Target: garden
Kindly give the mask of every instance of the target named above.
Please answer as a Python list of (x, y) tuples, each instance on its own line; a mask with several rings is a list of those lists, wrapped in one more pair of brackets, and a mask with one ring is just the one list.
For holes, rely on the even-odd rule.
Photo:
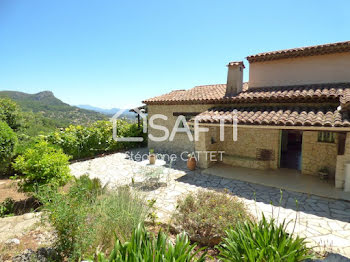
[[(163, 261), (208, 261), (212, 260), (229, 261), (302, 261), (315, 257), (313, 250), (309, 247), (305, 239), (287, 231), (288, 221), (277, 222), (274, 217), (258, 219), (250, 211), (242, 201), (229, 192), (209, 190), (202, 190), (182, 194), (168, 224), (158, 221), (155, 200), (145, 198), (144, 186), (136, 187), (132, 177), (128, 185), (112, 187), (98, 179), (83, 175), (75, 178), (71, 173), (70, 166), (71, 162), (113, 152), (134, 148), (137, 144), (115, 142), (112, 137), (112, 124), (107, 121), (100, 121), (88, 126), (72, 126), (44, 135), (31, 138), (29, 142), (21, 140), (16, 133), (21, 127), (20, 113), (15, 104), (10, 101), (2, 100), (0, 104), (0, 166), (3, 176), (11, 176), (16, 190), (31, 201), (24, 201), (29, 206), (20, 208), (16, 200), (7, 197), (0, 205), (0, 217), (18, 216), (28, 212), (41, 214), (41, 226), (46, 228), (52, 234), (52, 240), (48, 246), (43, 246), (45, 255), (34, 251), (24, 256), (15, 252), (11, 242), (8, 246), (0, 244), (0, 252), (2, 260), (27, 261)], [(138, 136), (142, 133), (136, 124), (118, 119), (118, 136)], [(158, 170), (154, 169), (149, 171), (147, 176), (156, 177)]]

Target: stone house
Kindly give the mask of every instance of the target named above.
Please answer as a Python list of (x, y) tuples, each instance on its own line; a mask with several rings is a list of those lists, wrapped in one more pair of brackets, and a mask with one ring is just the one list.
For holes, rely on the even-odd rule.
[[(199, 132), (199, 139), (191, 141), (187, 132), (177, 132), (172, 140), (156, 142), (149, 139), (149, 146), (157, 151), (178, 152), (199, 152), (198, 165), (203, 168), (211, 166), (219, 160), (228, 165), (264, 169), (293, 168), (306, 175), (317, 175), (320, 169), (327, 168), (334, 178), (337, 189), (344, 186), (344, 164), (350, 161), (350, 41), (262, 53), (246, 57), (250, 66), (248, 83), (243, 83), (243, 72), (245, 67), (242, 61), (228, 63), (227, 84), (221, 84), (197, 86), (188, 90), (178, 90), (143, 101), (147, 106), (149, 118), (158, 114), (165, 115), (167, 119), (154, 119), (153, 123), (172, 129), (180, 115), (185, 117), (188, 122), (187, 128), (193, 133), (193, 120), (197, 119), (200, 127), (207, 127), (209, 132)], [(165, 131), (156, 126), (149, 128), (149, 134), (155, 137), (163, 136)], [(233, 139), (233, 121), (237, 121), (237, 141)], [(220, 154), (220, 158), (208, 157), (208, 150)], [(220, 138), (220, 130), (224, 135), (224, 142)], [(219, 123), (225, 124), (221, 131)]]

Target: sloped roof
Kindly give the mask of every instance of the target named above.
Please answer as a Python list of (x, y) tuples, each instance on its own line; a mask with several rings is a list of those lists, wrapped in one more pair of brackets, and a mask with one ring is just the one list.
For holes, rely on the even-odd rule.
[(314, 107), (252, 107), (232, 108), (234, 107), (222, 108), (219, 107), (210, 109), (196, 116), (199, 123), (220, 123), (220, 119), (223, 119), (225, 123), (233, 123), (234, 117), (237, 117), (237, 124), (246, 125), (262, 125), (285, 126), (306, 126), (329, 127), (350, 127), (350, 120), (347, 112), (340, 112), (334, 107), (322, 107), (318, 108)]
[(340, 103), (342, 108), (344, 109), (350, 107), (350, 89), (345, 89), (341, 97), (340, 98)]
[(246, 58), (250, 63), (257, 62), (274, 60), (287, 58), (308, 56), (328, 54), (334, 53), (345, 52), (350, 52), (350, 41), (345, 41), (343, 42), (339, 42), (319, 45), (311, 46), (281, 50), (261, 53), (254, 55), (249, 56)]
[(341, 83), (321, 84), (286, 86), (272, 87), (248, 88), (248, 83), (244, 83), (243, 91), (237, 95), (228, 97), (225, 95), (226, 89), (226, 84), (197, 86), (188, 90), (179, 90), (171, 92), (167, 94), (148, 99), (142, 102), (149, 105), (156, 104), (216, 104), (263, 102), (289, 102), (308, 101), (315, 102), (329, 100), (338, 100), (345, 94), (349, 94), (346, 101), (350, 102), (350, 83)]

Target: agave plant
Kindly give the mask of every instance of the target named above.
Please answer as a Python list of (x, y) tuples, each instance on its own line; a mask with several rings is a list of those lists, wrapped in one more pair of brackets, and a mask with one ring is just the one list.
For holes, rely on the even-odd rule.
[(196, 244), (191, 244), (186, 234), (184, 233), (177, 235), (176, 240), (174, 244), (170, 241), (165, 233), (161, 231), (158, 234), (157, 238), (150, 234), (140, 223), (133, 233), (130, 241), (122, 243), (117, 238), (116, 240), (114, 248), (107, 259), (104, 254), (100, 253), (97, 258), (98, 262), (115, 262), (119, 261), (128, 262), (163, 262), (172, 261), (183, 262), (196, 261), (200, 262), (205, 261), (206, 251), (200, 257), (198, 253), (204, 249), (193, 250), (196, 248)]
[(219, 257), (224, 262), (228, 261), (267, 262), (284, 261), (288, 262), (303, 261), (307, 259), (314, 258), (310, 248), (306, 247), (306, 239), (286, 233), (287, 222), (283, 221), (279, 226), (273, 218), (268, 221), (263, 214), (262, 220), (257, 223), (252, 222), (238, 223), (235, 228), (231, 228), (226, 231), (226, 236), (221, 244), (217, 247), (220, 252)]

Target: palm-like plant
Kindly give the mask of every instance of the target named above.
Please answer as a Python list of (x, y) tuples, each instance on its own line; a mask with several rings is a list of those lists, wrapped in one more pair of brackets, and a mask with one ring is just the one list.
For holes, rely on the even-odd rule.
[(195, 244), (191, 244), (186, 234), (184, 233), (177, 235), (176, 240), (174, 244), (170, 241), (165, 233), (160, 231), (157, 238), (148, 232), (146, 230), (140, 223), (133, 233), (130, 241), (122, 243), (117, 239), (113, 250), (107, 259), (102, 253), (98, 254), (98, 262), (115, 262), (119, 261), (128, 262), (164, 262), (171, 261), (184, 262), (195, 261), (200, 262), (205, 261), (206, 251), (200, 256), (197, 254), (204, 249), (195, 250), (196, 246)]
[(268, 221), (263, 214), (262, 220), (257, 223), (252, 222), (238, 223), (234, 229), (232, 228), (226, 231), (226, 236), (218, 247), (220, 259), (225, 262), (232, 261), (267, 262), (284, 261), (288, 262), (303, 261), (314, 257), (311, 251), (311, 248), (306, 247), (306, 242), (304, 238), (296, 237), (286, 232), (286, 224), (284, 220), (279, 226), (273, 218)]

